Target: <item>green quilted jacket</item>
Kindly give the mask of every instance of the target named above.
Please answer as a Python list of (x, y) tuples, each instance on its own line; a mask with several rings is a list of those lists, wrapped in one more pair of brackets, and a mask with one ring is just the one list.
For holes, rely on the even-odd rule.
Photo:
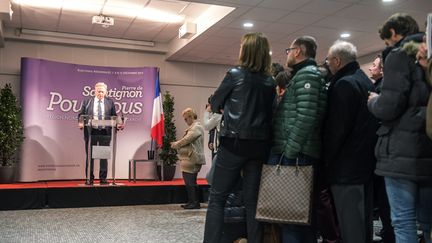
[(321, 133), (322, 121), (325, 115), (327, 100), (327, 88), (324, 80), (314, 61), (311, 58), (298, 64), (294, 68), (295, 74), (288, 86), (283, 98), (276, 109), (273, 125), (273, 139), (272, 154), (280, 154), (285, 153), (285, 158), (294, 159), (301, 153), (316, 158), (321, 158)]

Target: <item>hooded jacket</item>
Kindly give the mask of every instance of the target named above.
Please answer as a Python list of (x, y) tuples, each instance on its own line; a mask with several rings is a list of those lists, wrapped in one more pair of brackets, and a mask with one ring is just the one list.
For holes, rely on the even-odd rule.
[(421, 67), (416, 64), (415, 53), (412, 52), (412, 45), (422, 41), (422, 35), (414, 35), (402, 39), (389, 54), (384, 64), (384, 79), (381, 94), (370, 101), (368, 105), (371, 112), (382, 121), (382, 125), (379, 129), (377, 133), (379, 137), (376, 145), (375, 152), (378, 161), (376, 168), (375, 173), (382, 176), (415, 180), (432, 180), (432, 142), (427, 136), (425, 131), (426, 119), (426, 107), (430, 90), (425, 81), (425, 76)]

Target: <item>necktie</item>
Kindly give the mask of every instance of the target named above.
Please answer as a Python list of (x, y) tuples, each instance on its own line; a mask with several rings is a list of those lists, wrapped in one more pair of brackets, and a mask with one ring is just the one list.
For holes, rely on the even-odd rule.
[(98, 100), (98, 120), (102, 120), (102, 101), (100, 100)]
[[(102, 120), (102, 101), (100, 100), (98, 100), (98, 120)], [(102, 126), (98, 126), (98, 129), (102, 129)]]

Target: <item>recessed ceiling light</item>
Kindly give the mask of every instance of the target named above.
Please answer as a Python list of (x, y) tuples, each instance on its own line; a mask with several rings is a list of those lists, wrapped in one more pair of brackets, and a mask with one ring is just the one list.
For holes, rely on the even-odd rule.
[(249, 28), (253, 27), (254, 25), (254, 24), (250, 22), (247, 22), (243, 24), (244, 27)]
[(341, 33), (340, 36), (342, 38), (348, 38), (352, 35), (350, 33), (344, 32), (345, 33)]
[(382, 0), (382, 2), (393, 2), (395, 0)]

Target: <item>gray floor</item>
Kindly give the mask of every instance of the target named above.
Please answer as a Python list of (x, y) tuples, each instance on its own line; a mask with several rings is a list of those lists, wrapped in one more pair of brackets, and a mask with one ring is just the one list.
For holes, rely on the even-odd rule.
[[(155, 243), (202, 243), (206, 210), (206, 204), (202, 204), (203, 208), (198, 210), (184, 210), (177, 204), (170, 205), (151, 205), (112, 207), (76, 208), (8, 211), (0, 211), (0, 243), (11, 243), (20, 242), (24, 243), (41, 242), (78, 242), (82, 243), (91, 242), (132, 242)], [(374, 232), (381, 230), (381, 222), (374, 220)], [(380, 238), (375, 236), (373, 242), (379, 242)]]
[(178, 204), (173, 205), (154, 205), (110, 207), (54, 209), (7, 211), (0, 211), (0, 243), (23, 242), (117, 242), (176, 243), (197, 243), (202, 242), (206, 209), (192, 210), (183, 210)]

